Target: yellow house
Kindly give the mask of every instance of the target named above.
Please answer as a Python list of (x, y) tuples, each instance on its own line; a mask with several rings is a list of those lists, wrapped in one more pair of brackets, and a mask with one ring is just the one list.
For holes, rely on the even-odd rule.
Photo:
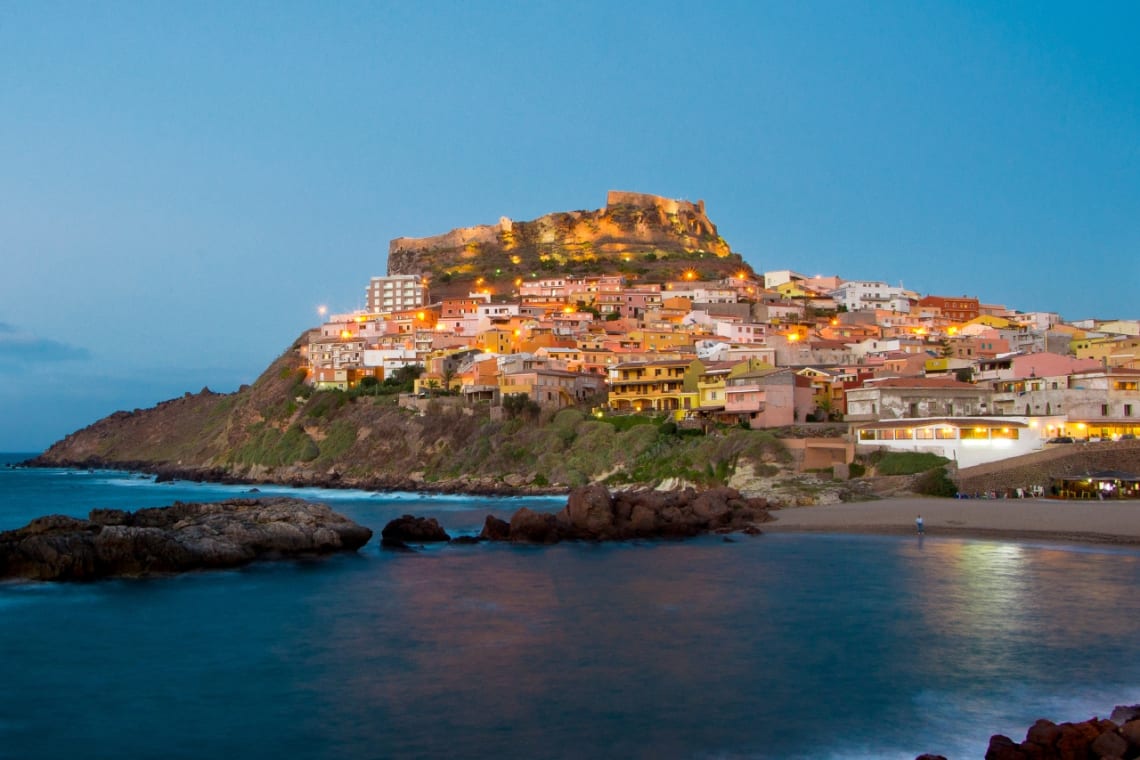
[(517, 352), (520, 336), (520, 330), (502, 327), (493, 327), (479, 333), (476, 339), (476, 347), (485, 352), (499, 354), (511, 354)]
[(676, 359), (664, 360), (624, 362), (609, 369), (609, 408), (616, 411), (680, 411), (694, 408), (699, 398), (698, 387), (698, 378), (705, 370), (705, 364), (699, 360)]
[(1140, 356), (1140, 338), (1114, 336), (1093, 337), (1084, 337), (1071, 341), (1070, 345), (1075, 357), (1083, 359), (1089, 358), (1104, 362), (1109, 366), (1135, 366), (1135, 362)]
[(990, 315), (982, 314), (960, 325), (960, 329), (969, 325), (981, 325), (996, 329), (1008, 329), (1015, 326), (1014, 323), (1007, 319)]
[(648, 330), (635, 330), (629, 332), (627, 336), (629, 343), (644, 350), (655, 351), (663, 351), (692, 347), (694, 339), (691, 333), (682, 331)]
[(775, 291), (780, 294), (783, 298), (789, 299), (800, 298), (805, 298), (818, 295), (813, 291), (808, 290), (801, 286), (800, 282), (795, 280), (791, 280), (775, 287)]
[(724, 411), (726, 400), (726, 390), (729, 380), (742, 374), (755, 370), (772, 368), (772, 365), (762, 361), (751, 359), (746, 361), (709, 363), (696, 377), (697, 400), (694, 408), (702, 413), (715, 415)]
[(725, 393), (726, 381), (735, 364), (731, 362), (720, 362), (707, 366), (697, 379), (697, 391), (698, 395), (696, 408), (705, 411), (723, 410), (725, 402)]

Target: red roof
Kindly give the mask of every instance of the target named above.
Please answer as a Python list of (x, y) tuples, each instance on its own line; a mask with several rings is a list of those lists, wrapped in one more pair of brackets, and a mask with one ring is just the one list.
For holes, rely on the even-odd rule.
[(978, 388), (974, 384), (960, 381), (952, 378), (930, 377), (894, 377), (878, 380), (869, 380), (865, 383), (865, 387), (925, 388), (934, 389), (940, 388), (947, 389), (957, 389)]

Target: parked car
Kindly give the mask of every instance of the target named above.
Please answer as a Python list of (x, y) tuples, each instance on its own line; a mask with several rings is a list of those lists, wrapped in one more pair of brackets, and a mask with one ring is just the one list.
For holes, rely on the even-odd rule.
[(1136, 436), (1131, 433), (1126, 433), (1119, 436), (1118, 440), (1135, 440)]
[(1073, 443), (1075, 442), (1074, 438), (1067, 436), (1058, 436), (1060, 437), (1055, 437), (1046, 441), (1047, 444), (1060, 444)]

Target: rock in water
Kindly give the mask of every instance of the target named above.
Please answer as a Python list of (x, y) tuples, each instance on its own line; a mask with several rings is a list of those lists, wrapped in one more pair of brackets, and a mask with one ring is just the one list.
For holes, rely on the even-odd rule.
[(595, 484), (571, 490), (566, 508), (555, 514), (540, 513), (524, 508), (517, 511), (507, 526), (489, 519), (481, 536), (488, 539), (530, 543), (552, 543), (562, 540), (591, 540), (602, 541), (647, 538), (679, 538), (711, 532), (736, 532), (760, 533), (755, 524), (769, 520), (766, 501), (746, 498), (732, 488), (662, 492), (650, 490), (622, 491), (611, 494), (605, 486)]
[(86, 520), (56, 515), (39, 518), (20, 529), (0, 533), (0, 577), (40, 580), (87, 580), (109, 577), (175, 573), (193, 570), (236, 567), (256, 560), (318, 555), (357, 550), (371, 539), (372, 531), (332, 511), (328, 506), (290, 498), (235, 499), (214, 503), (176, 503), (168, 507), (143, 509), (133, 513), (120, 510), (94, 510)]
[(484, 525), (479, 537), (484, 540), (501, 541), (509, 540), (510, 534), (510, 523), (492, 515), (487, 515)]
[(435, 518), (427, 518), (404, 515), (389, 522), (382, 530), (382, 545), (391, 548), (403, 548), (408, 543), (445, 542), (450, 541), (450, 537)]

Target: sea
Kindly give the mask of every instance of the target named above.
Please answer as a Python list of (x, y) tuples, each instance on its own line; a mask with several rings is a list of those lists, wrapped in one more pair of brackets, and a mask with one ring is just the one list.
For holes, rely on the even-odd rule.
[[(926, 751), (956, 758), (982, 758), (992, 733), (1021, 740), (1035, 719), (1082, 720), (1140, 700), (1140, 551), (1126, 548), (936, 537), (769, 533), (764, 535), (546, 546), (442, 545), (411, 552), (380, 550), (377, 537), (358, 552), (322, 559), (255, 564), (238, 570), (86, 583), (0, 582), (0, 758), (777, 758), (913, 758)], [(240, 496), (250, 487), (156, 481), (140, 473), (12, 467), (31, 454), (0, 455), (0, 530), (14, 529), (45, 513), (84, 516), (93, 508), (135, 509)], [(318, 500), (378, 532), (402, 513), (436, 517), (452, 535), (476, 535), (488, 513), (505, 518), (521, 506), (556, 512), (565, 502), (558, 498), (496, 498), (260, 487), (260, 492)]]

